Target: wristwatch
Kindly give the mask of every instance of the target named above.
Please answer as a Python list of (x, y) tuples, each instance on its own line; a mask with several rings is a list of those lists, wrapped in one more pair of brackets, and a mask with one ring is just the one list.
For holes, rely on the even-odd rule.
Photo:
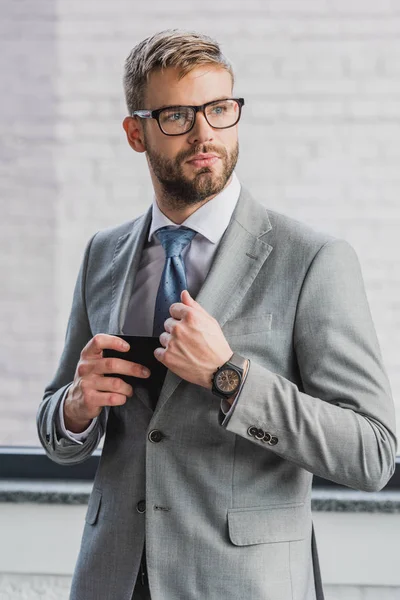
[(224, 399), (229, 398), (237, 392), (241, 384), (247, 360), (234, 352), (230, 359), (220, 367), (213, 373), (212, 384), (212, 393), (217, 396)]

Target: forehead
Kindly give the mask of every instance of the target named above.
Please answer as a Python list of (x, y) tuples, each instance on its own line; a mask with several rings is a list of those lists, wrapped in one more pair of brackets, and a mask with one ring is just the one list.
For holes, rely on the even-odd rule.
[(196, 67), (184, 76), (183, 78), (179, 79), (179, 69), (174, 67), (154, 71), (150, 74), (145, 93), (146, 104), (145, 108), (150, 109), (160, 108), (164, 106), (175, 105), (199, 105), (223, 97), (230, 97), (232, 93), (232, 79), (230, 73), (225, 69), (216, 65), (208, 64)]

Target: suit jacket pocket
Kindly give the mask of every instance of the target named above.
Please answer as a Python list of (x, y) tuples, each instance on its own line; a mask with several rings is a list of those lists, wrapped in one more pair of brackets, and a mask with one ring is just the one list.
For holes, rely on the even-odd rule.
[(281, 505), (263, 507), (239, 508), (234, 508), (228, 509), (228, 527), (229, 537), (232, 543), (238, 546), (244, 546), (257, 544), (281, 542), (300, 540), (305, 538), (311, 516), (311, 511), (308, 504), (300, 503)]
[(272, 314), (271, 313), (258, 316), (240, 317), (229, 320), (222, 326), (222, 332), (230, 337), (238, 335), (243, 336), (249, 334), (260, 333), (271, 330)]
[(96, 523), (101, 503), (102, 494), (101, 490), (97, 489), (98, 488), (93, 488), (90, 496), (87, 510), (85, 520), (89, 524), (93, 525)]

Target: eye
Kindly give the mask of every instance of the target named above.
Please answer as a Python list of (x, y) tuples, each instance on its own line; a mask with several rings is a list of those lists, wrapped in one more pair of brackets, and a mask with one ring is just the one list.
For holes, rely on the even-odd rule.
[(226, 106), (224, 105), (221, 105), (213, 107), (212, 111), (216, 114), (218, 115), (221, 114), (226, 111)]
[(172, 123), (181, 122), (183, 123), (190, 119), (190, 112), (186, 109), (182, 108), (177, 110), (172, 109), (166, 110), (161, 113), (161, 118), (164, 123)]
[(178, 120), (179, 120), (186, 117), (185, 116), (183, 113), (176, 112), (167, 116), (167, 119), (171, 121)]

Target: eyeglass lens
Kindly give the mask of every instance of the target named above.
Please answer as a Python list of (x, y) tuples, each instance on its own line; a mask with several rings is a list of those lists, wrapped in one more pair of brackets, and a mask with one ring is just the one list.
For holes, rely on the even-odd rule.
[[(164, 110), (159, 115), (159, 122), (164, 132), (168, 134), (177, 134), (184, 133), (191, 128), (195, 118), (195, 112), (193, 108), (183, 106)], [(215, 128), (225, 128), (233, 125), (237, 122), (240, 112), (240, 107), (236, 100), (224, 100), (208, 105), (205, 109), (205, 115), (208, 123)]]

